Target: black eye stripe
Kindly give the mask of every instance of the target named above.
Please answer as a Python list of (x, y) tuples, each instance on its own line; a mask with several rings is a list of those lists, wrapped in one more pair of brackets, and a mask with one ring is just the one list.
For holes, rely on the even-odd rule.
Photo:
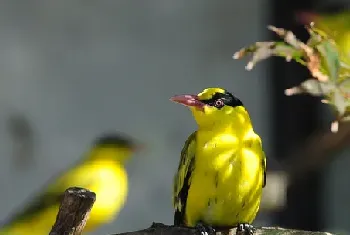
[(232, 107), (243, 106), (243, 103), (237, 98), (230, 93), (226, 91), (225, 93), (215, 93), (211, 99), (206, 100), (202, 100), (200, 101), (206, 104), (211, 106), (215, 106), (215, 101), (219, 99), (221, 99), (224, 103), (224, 105), (230, 106)]

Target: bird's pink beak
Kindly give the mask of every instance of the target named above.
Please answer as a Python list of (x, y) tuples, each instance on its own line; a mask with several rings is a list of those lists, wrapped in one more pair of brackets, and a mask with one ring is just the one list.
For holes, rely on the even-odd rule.
[(205, 104), (199, 100), (198, 96), (196, 95), (178, 95), (170, 98), (171, 101), (184, 105), (188, 107), (194, 107), (202, 111), (204, 110), (204, 108)]
[(298, 23), (306, 25), (310, 24), (311, 22), (315, 22), (317, 20), (318, 16), (318, 14), (310, 11), (299, 11), (295, 13), (295, 18), (297, 22)]

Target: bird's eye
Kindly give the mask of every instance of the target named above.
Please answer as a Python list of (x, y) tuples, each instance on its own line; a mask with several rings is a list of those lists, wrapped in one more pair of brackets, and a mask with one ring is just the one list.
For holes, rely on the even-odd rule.
[(224, 106), (224, 103), (222, 99), (218, 99), (217, 101), (216, 99), (214, 106), (218, 108), (220, 108)]

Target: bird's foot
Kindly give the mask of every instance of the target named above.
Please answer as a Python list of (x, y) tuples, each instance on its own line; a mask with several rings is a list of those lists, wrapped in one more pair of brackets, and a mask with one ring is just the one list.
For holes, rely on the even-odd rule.
[(200, 233), (202, 235), (215, 235), (216, 233), (214, 228), (210, 226), (203, 223), (197, 223), (195, 227)]
[(256, 229), (250, 224), (246, 223), (239, 223), (237, 227), (237, 231), (236, 234), (238, 235), (238, 234), (242, 235), (240, 234), (247, 235), (252, 235), (254, 234)]

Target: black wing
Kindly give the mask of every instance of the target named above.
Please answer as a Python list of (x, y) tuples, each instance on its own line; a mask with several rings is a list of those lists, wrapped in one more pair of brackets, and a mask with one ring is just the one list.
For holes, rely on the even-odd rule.
[(196, 131), (190, 135), (185, 144), (181, 152), (181, 157), (177, 172), (174, 178), (173, 197), (173, 205), (175, 210), (174, 219), (174, 225), (185, 225), (185, 212), (188, 193), (191, 182), (191, 176), (194, 168), (195, 158), (196, 135)]

